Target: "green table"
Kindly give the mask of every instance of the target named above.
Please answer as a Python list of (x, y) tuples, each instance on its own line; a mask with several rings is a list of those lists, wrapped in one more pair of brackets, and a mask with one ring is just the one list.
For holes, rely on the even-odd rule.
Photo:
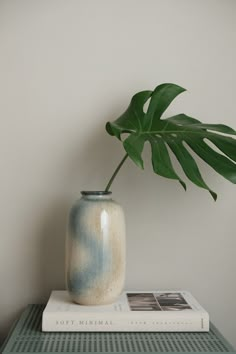
[(3, 346), (2, 351), (3, 354), (30, 353), (30, 354), (53, 353), (105, 353), (117, 353), (121, 354), (125, 353), (129, 354), (142, 353), (202, 353), (236, 353), (232, 347), (212, 324), (210, 332), (204, 333), (190, 332), (192, 333), (142, 332), (110, 332), (81, 332), (77, 333), (71, 332), (60, 332), (46, 333), (41, 332), (41, 323), (42, 313), (45, 305), (29, 305), (20, 318), (13, 327)]

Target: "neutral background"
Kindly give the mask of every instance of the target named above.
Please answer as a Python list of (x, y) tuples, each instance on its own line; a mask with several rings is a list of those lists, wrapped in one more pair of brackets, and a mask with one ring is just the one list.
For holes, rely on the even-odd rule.
[[(169, 115), (184, 112), (206, 122), (223, 123), (236, 127), (235, 89), (236, 85), (236, 0), (199, 0), (148, 0), (91, 1), (69, 0), (0, 0), (0, 146), (0, 208), (1, 212), (0, 233), (0, 328), (2, 340), (13, 321), (27, 304), (46, 301), (52, 289), (64, 289), (64, 239), (68, 209), (84, 189), (103, 189), (116, 166), (124, 154), (121, 144), (106, 133), (104, 127), (106, 121), (114, 119), (126, 109), (132, 95), (140, 90), (151, 89), (162, 82), (174, 82), (187, 88), (188, 92), (179, 97), (168, 110)], [(145, 170), (141, 171), (130, 160), (125, 164), (113, 186), (114, 198), (124, 206), (127, 224), (127, 289), (189, 289), (209, 312), (213, 322), (235, 346), (236, 241), (235, 232), (236, 187), (222, 178), (200, 161), (199, 165), (207, 182), (219, 194), (218, 202), (214, 202), (208, 193), (189, 184), (187, 194), (178, 183), (154, 175), (151, 168), (149, 146), (144, 150)]]

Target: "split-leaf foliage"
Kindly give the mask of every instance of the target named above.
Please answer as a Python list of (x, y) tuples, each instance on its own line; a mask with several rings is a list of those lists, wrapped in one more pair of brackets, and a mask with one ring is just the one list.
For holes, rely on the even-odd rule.
[[(215, 201), (217, 197), (216, 193), (209, 188), (203, 179), (194, 157), (192, 151), (196, 154), (218, 173), (233, 183), (236, 183), (236, 141), (234, 137), (236, 135), (236, 131), (230, 127), (222, 124), (205, 124), (194, 118), (182, 113), (165, 119), (161, 118), (163, 114), (172, 101), (180, 94), (186, 90), (178, 85), (170, 83), (165, 83), (156, 87), (154, 91), (145, 91), (139, 92), (132, 97), (130, 104), (125, 112), (117, 119), (113, 122), (106, 123), (106, 129), (109, 134), (118, 138), (123, 144), (125, 151), (138, 167), (144, 168), (142, 154), (145, 142), (147, 142), (151, 145), (152, 164), (154, 172), (159, 175), (171, 179), (178, 180), (185, 190), (187, 184), (179, 177), (174, 168), (169, 154), (173, 153), (181, 166), (187, 178), (196, 185), (209, 191)], [(144, 111), (144, 105), (149, 100), (148, 108)], [(126, 133), (124, 141), (122, 139), (122, 134)]]

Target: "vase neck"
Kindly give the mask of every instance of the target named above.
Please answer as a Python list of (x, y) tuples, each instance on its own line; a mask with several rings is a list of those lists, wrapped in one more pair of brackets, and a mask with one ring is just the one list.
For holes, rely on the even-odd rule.
[(81, 192), (83, 199), (90, 200), (111, 200), (111, 196), (112, 192), (110, 191), (81, 191)]

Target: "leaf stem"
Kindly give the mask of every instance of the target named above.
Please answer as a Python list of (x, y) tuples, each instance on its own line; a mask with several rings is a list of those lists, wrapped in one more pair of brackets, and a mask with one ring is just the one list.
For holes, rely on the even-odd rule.
[(117, 167), (109, 181), (105, 189), (105, 192), (109, 191), (109, 189), (112, 183), (120, 169), (127, 158), (128, 156), (127, 152), (126, 154)]

